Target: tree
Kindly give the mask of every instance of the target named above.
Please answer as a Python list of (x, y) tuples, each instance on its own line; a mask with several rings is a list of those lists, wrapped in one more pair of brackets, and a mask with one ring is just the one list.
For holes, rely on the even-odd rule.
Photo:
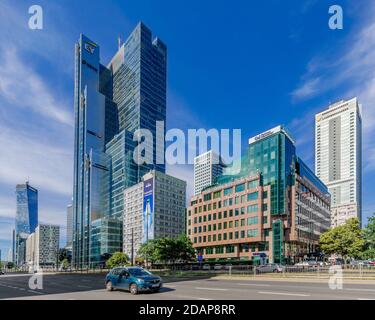
[(185, 235), (181, 235), (177, 240), (177, 251), (179, 254), (179, 259), (183, 261), (184, 262), (189, 262), (194, 260), (195, 258), (195, 250), (191, 241), (190, 238)]
[(363, 233), (359, 226), (359, 220), (356, 218), (350, 218), (345, 224), (331, 229), (321, 235), (319, 243), (321, 249), (327, 254), (336, 254), (340, 255), (344, 258), (360, 258), (363, 253), (365, 242), (363, 238)]
[(124, 253), (120, 252), (115, 252), (107, 261), (106, 263), (107, 267), (111, 268), (123, 266), (127, 264), (129, 264), (130, 260), (128, 256)]
[(363, 258), (368, 259), (375, 259), (375, 212), (372, 217), (368, 218), (368, 223), (366, 227), (363, 232), (365, 244), (365, 250), (363, 254)]
[(157, 256), (156, 249), (156, 240), (150, 240), (141, 245), (137, 253), (138, 257), (145, 261), (146, 263), (150, 262), (152, 264), (156, 262), (158, 258)]
[(61, 262), (62, 264), (62, 268), (64, 269), (68, 269), (70, 265), (70, 264), (67, 258), (66, 258)]
[(170, 238), (162, 238), (154, 240), (150, 240), (146, 243), (142, 244), (138, 252), (138, 256), (147, 262), (151, 262), (151, 264), (157, 262), (161, 262), (165, 264), (171, 263), (174, 264), (179, 261), (187, 262), (193, 260), (195, 256), (195, 251), (190, 240), (185, 234), (176, 239)]
[(68, 250), (64, 248), (60, 248), (58, 252), (58, 258), (60, 263), (64, 261), (66, 258), (70, 263), (69, 259), (70, 261), (70, 256)]
[(15, 266), (16, 265), (12, 262), (8, 262), (7, 265), (7, 269), (13, 269)]

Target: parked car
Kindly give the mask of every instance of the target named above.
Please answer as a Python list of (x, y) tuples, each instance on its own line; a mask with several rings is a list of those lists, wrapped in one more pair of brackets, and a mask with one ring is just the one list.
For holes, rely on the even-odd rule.
[(277, 264), (268, 264), (264, 265), (261, 265), (256, 267), (256, 273), (278, 273), (283, 272), (283, 267)]
[(308, 262), (307, 261), (304, 261), (297, 263), (293, 266), (300, 267), (309, 267), (310, 266)]
[(0, 275), (5, 275), (5, 272), (2, 270), (0, 270)]
[(222, 270), (222, 265), (220, 264), (215, 264), (214, 266), (214, 270)]
[(224, 267), (225, 270), (229, 270), (234, 266), (231, 264), (226, 264)]
[(162, 287), (162, 279), (158, 276), (156, 276), (144, 269), (139, 267), (119, 267), (111, 270), (106, 276), (105, 280), (105, 284), (107, 291), (112, 291), (116, 289), (131, 291), (129, 292), (134, 295), (144, 291), (158, 292)]
[(205, 270), (211, 270), (211, 266), (208, 264), (204, 264), (206, 265), (203, 265), (202, 269)]

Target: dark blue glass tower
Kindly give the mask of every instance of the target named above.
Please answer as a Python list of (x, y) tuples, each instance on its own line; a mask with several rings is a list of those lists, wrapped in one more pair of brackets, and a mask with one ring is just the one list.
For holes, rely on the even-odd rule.
[(28, 182), (24, 184), (20, 184), (16, 186), (16, 193), (17, 207), (15, 223), (15, 258), (17, 265), (22, 265), (25, 261), (25, 252), (26, 240), (29, 234), (33, 233), (38, 224), (38, 190), (30, 186)]

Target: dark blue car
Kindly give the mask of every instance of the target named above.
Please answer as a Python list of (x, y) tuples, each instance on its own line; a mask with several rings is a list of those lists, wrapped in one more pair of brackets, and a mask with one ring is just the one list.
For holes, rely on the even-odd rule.
[(146, 291), (157, 292), (161, 289), (162, 285), (162, 279), (159, 277), (154, 275), (148, 271), (142, 268), (136, 267), (120, 267), (112, 269), (106, 276), (105, 284), (107, 291), (112, 291), (115, 289), (124, 290), (128, 290), (131, 294), (135, 295), (141, 292)]

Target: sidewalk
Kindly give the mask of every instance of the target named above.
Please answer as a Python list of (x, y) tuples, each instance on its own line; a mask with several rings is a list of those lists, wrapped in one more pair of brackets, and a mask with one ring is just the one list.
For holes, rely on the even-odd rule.
[[(300, 276), (292, 275), (284, 276), (281, 274), (273, 275), (258, 275), (254, 276), (250, 275), (243, 275), (236, 274), (232, 275), (218, 275), (212, 278), (223, 280), (235, 280), (258, 281), (268, 281), (291, 282), (298, 282), (321, 283), (326, 283), (329, 279), (329, 275), (322, 275), (319, 279), (316, 275), (314, 276)], [(343, 280), (345, 284), (362, 284), (375, 285), (375, 278), (370, 279), (362, 278), (348, 278), (344, 276)]]

